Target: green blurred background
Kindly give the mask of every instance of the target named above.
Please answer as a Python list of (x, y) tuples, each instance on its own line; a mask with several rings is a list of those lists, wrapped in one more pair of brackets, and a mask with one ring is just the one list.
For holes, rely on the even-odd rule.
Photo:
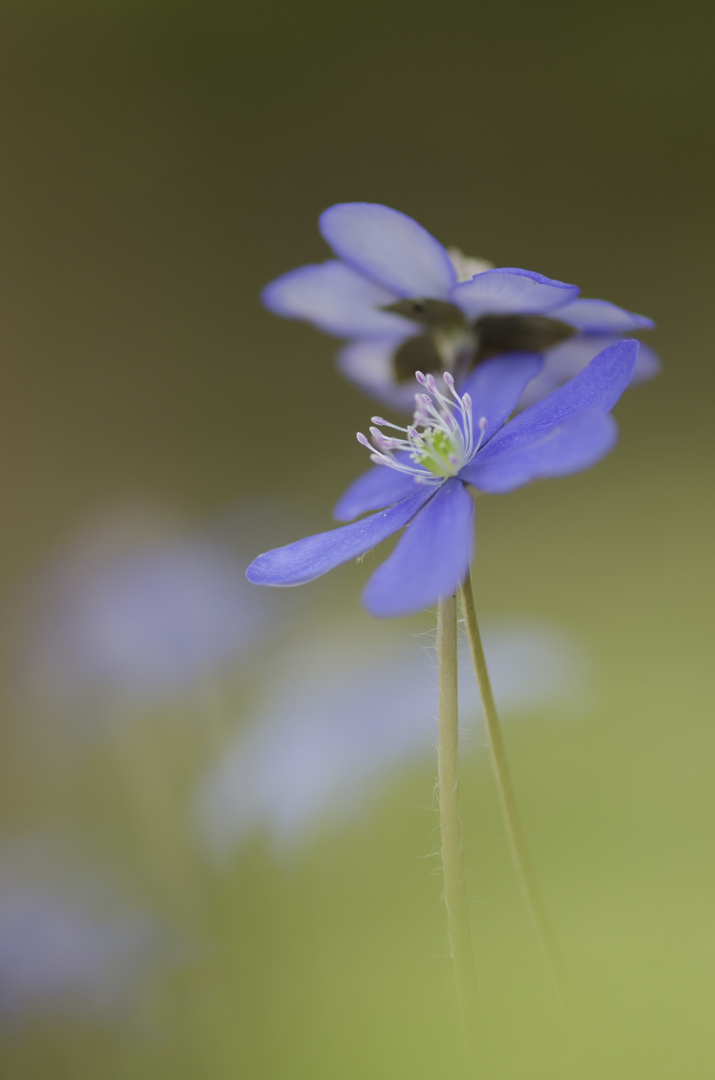
[[(581, 999), (581, 1027), (566, 1032), (518, 899), (485, 755), (465, 763), (465, 825), (490, 1077), (710, 1078), (715, 1068), (715, 732), (712, 721), (713, 209), (713, 25), (705, 3), (576, 5), (556, 2), (303, 4), (174, 0), (25, 0), (0, 4), (0, 349), (6, 374), (2, 402), (3, 595), (7, 596), (83, 523), (120, 504), (158, 505), (194, 524), (209, 520), (246, 497), (289, 496), (301, 510), (274, 542), (329, 527), (333, 499), (365, 463), (353, 432), (366, 424), (372, 406), (332, 371), (335, 342), (306, 326), (276, 319), (260, 308), (259, 289), (279, 272), (326, 256), (315, 221), (335, 201), (379, 201), (412, 215), (444, 242), (503, 265), (531, 268), (656, 319), (663, 375), (626, 396), (617, 409), (622, 435), (617, 451), (593, 472), (479, 503), (478, 602), (485, 615), (544, 617), (572, 628), (592, 647), (599, 676), (598, 703), (570, 727), (542, 713), (508, 730), (509, 747), (533, 850)], [(436, 865), (424, 860), (434, 846), (433, 767), (403, 770), (360, 824), (320, 837), (286, 868), (258, 843), (221, 873), (206, 868), (195, 848), (185, 806), (195, 770), (214, 750), (204, 728), (133, 722), (121, 746), (103, 744), (70, 774), (54, 757), (62, 736), (43, 741), (6, 694), (0, 810), (6, 839), (51, 821), (92, 833), (94, 844), (189, 941), (186, 958), (156, 984), (138, 1026), (29, 1023), (0, 1037), (4, 1077), (391, 1078), (461, 1076)], [(318, 627), (354, 611), (356, 633), (403, 635), (430, 627), (428, 616), (373, 628), (358, 606), (365, 569), (357, 566), (313, 587), (310, 623)], [(117, 777), (139, 759), (150, 774), (141, 804)]]

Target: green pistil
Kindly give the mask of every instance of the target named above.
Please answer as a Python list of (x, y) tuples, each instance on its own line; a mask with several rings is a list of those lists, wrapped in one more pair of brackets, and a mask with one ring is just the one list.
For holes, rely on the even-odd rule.
[(435, 475), (441, 477), (454, 475), (455, 469), (449, 458), (455, 453), (455, 448), (451, 439), (444, 431), (438, 430), (422, 433), (426, 445), (420, 457), (420, 463)]

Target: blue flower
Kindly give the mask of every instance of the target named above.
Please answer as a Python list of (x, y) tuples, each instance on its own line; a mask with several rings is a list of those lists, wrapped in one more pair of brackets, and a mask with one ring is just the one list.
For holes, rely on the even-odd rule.
[(517, 354), (489, 360), (477, 367), (459, 394), (449, 373), (444, 375), (445, 393), (440, 390), (433, 376), (417, 375), (427, 393), (416, 394), (417, 408), (413, 424), (399, 431), (404, 437), (385, 436), (382, 428), (396, 428), (379, 417), (373, 418), (372, 444), (360, 433), (357, 439), (371, 448), (376, 467), (353, 483), (337, 504), (335, 516), (346, 522), (367, 511), (380, 510), (371, 516), (260, 555), (247, 569), (248, 580), (260, 585), (291, 586), (314, 580), (339, 564), (360, 556), (407, 525), (406, 531), (390, 557), (373, 573), (362, 597), (368, 612), (383, 617), (412, 613), (453, 594), (464, 579), (472, 561), (474, 504), (469, 487), (483, 493), (507, 493), (539, 478), (567, 475), (592, 466), (613, 448), (618, 434), (615, 422), (609, 413), (631, 379), (639, 345), (634, 341), (623, 341), (604, 350), (577, 376), (512, 419), (508, 420), (529, 381), (540, 373), (544, 360), (536, 354)]
[[(653, 321), (600, 300), (579, 298), (579, 288), (528, 271), (511, 268), (492, 268), (486, 262), (465, 257), (455, 249), (446, 249), (427, 231), (410, 217), (380, 204), (348, 203), (332, 206), (321, 215), (319, 228), (339, 258), (293, 270), (267, 285), (262, 297), (267, 307), (279, 315), (307, 320), (322, 330), (351, 341), (339, 352), (338, 367), (348, 378), (381, 402), (409, 411), (412, 400), (412, 379), (416, 371), (453, 374), (459, 388), (474, 367), (490, 356), (529, 351), (543, 353), (546, 361), (538, 379), (527, 389), (521, 407), (538, 399), (582, 370), (600, 351), (631, 333), (654, 327)], [(642, 347), (634, 372), (634, 382), (653, 376), (660, 364), (651, 349)]]

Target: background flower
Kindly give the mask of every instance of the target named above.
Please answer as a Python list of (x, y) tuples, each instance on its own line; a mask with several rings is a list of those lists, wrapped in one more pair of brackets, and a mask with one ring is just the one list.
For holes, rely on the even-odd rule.
[(80, 715), (92, 725), (108, 712), (180, 702), (196, 686), (236, 663), (263, 638), (269, 626), (271, 605), (246, 584), (240, 545), (255, 542), (257, 530), (238, 514), (231, 515), (229, 528), (188, 531), (155, 510), (135, 508), (116, 511), (94, 522), (69, 540), (17, 592), (14, 607), (23, 613), (24, 629), (19, 646), (19, 676), (26, 697), (47, 708)]
[[(267, 286), (263, 293), (264, 304), (278, 315), (303, 319), (334, 335), (353, 339), (339, 354), (338, 367), (348, 378), (382, 402), (411, 411), (414, 372), (453, 372), (460, 384), (477, 362), (494, 355), (515, 352), (544, 352), (547, 358), (541, 377), (526, 390), (522, 405), (532, 402), (575, 375), (603, 349), (629, 334), (654, 327), (653, 321), (600, 300), (578, 299), (579, 288), (531, 272), (509, 268), (489, 269), (479, 260), (466, 259), (458, 252), (449, 252), (417, 222), (400, 212), (379, 204), (347, 203), (331, 207), (320, 216), (320, 230), (339, 258), (290, 271)], [(658, 361), (651, 349), (643, 348), (634, 371), (633, 381), (641, 381), (658, 372)]]
[(139, 1012), (151, 976), (177, 959), (175, 945), (170, 945), (171, 936), (155, 917), (120, 901), (116, 880), (80, 865), (56, 839), (50, 848), (35, 836), (6, 843), (0, 854), (0, 1024), (16, 1024), (39, 1017), (87, 1019), (123, 1018)]
[[(275, 679), (255, 709), (245, 718), (223, 754), (203, 780), (197, 796), (197, 824), (206, 850), (219, 860), (239, 851), (255, 834), (264, 837), (275, 854), (284, 855), (302, 846), (321, 827), (336, 827), (363, 815), (387, 780), (418, 761), (434, 759), (436, 741), (437, 681), (431, 638), (356, 640), (351, 626), (333, 627), (332, 633), (283, 651), (275, 660)], [(488, 624), (484, 636), (498, 707), (508, 716), (547, 708), (578, 710), (589, 697), (589, 662), (586, 648), (575, 635), (549, 623), (512, 619)], [(460, 662), (460, 704), (465, 747), (473, 751), (483, 744), (478, 690), (466, 651)]]

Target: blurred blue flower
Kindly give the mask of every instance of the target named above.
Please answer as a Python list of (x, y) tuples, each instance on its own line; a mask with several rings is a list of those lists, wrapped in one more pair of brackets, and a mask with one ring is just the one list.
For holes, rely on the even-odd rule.
[[(362, 597), (366, 608), (374, 615), (385, 617), (413, 613), (453, 594), (465, 578), (474, 554), (474, 504), (468, 485), (483, 493), (508, 493), (538, 478), (565, 475), (590, 467), (612, 449), (618, 433), (610, 413), (631, 378), (638, 348), (636, 341), (624, 341), (605, 350), (576, 377), (511, 420), (507, 420), (528, 382), (541, 370), (542, 358), (533, 354), (516, 354), (483, 362), (469, 378), (461, 395), (457, 394), (452, 377), (445, 373), (446, 393), (440, 391), (433, 376), (417, 376), (430, 393), (418, 394), (414, 425), (402, 430), (407, 438), (386, 437), (380, 428), (394, 426), (375, 416), (371, 457), (378, 465), (354, 483), (338, 503), (335, 516), (344, 521), (384, 506), (388, 509), (326, 533), (318, 534), (258, 556), (246, 571), (250, 581), (262, 585), (297, 585), (313, 580), (338, 565), (361, 555), (405, 526), (409, 526), (392, 554), (373, 574)], [(370, 446), (364, 435), (358, 440)]]
[(31, 843), (26, 851), (21, 843), (4, 851), (0, 857), (0, 1024), (13, 1024), (33, 1018), (92, 1017), (126, 1016), (138, 1008), (151, 971), (169, 958), (169, 935), (147, 914), (117, 907), (116, 883), (78, 869), (76, 865), (57, 868), (51, 859), (43, 866), (42, 853)]
[[(196, 806), (198, 826), (205, 848), (212, 857), (222, 859), (245, 844), (254, 834), (264, 834), (277, 854), (285, 854), (310, 837), (319, 825), (347, 822), (363, 812), (381, 784), (403, 768), (433, 757), (437, 732), (437, 674), (433, 650), (417, 641), (356, 640), (350, 627), (343, 633), (303, 644), (274, 658), (275, 681), (263, 702), (233, 739), (224, 755), (200, 785)], [(538, 621), (511, 621), (486, 626), (485, 645), (500, 712), (507, 715), (545, 708), (572, 707), (577, 698), (582, 704), (590, 682), (587, 650), (571, 633)], [(479, 696), (471, 664), (466, 654), (460, 668), (461, 729), (473, 750), (480, 744), (475, 735), (481, 730)]]
[(236, 550), (209, 532), (184, 534), (149, 512), (126, 512), (115, 514), (71, 540), (31, 582), (21, 599), (25, 625), (22, 637), (22, 680), (35, 699), (67, 710), (83, 705), (100, 711), (158, 704), (182, 695), (196, 683), (239, 659), (266, 631), (269, 609), (244, 582), (244, 562)]
[[(603, 349), (627, 335), (654, 327), (653, 321), (600, 300), (579, 298), (579, 288), (528, 271), (512, 268), (493, 268), (485, 260), (469, 259), (456, 249), (447, 249), (409, 216), (380, 204), (348, 203), (332, 206), (320, 216), (320, 231), (339, 258), (293, 270), (270, 283), (263, 292), (265, 306), (278, 315), (306, 320), (327, 333), (352, 340), (338, 355), (339, 370), (366, 392), (386, 404), (410, 411), (412, 400), (412, 378), (417, 371), (454, 374), (459, 388), (475, 364), (493, 355), (527, 351), (545, 353), (546, 360), (540, 378), (529, 390), (523, 404), (529, 404), (576, 374)], [(634, 369), (633, 382), (649, 378), (658, 371), (659, 361), (651, 350), (643, 346)]]

